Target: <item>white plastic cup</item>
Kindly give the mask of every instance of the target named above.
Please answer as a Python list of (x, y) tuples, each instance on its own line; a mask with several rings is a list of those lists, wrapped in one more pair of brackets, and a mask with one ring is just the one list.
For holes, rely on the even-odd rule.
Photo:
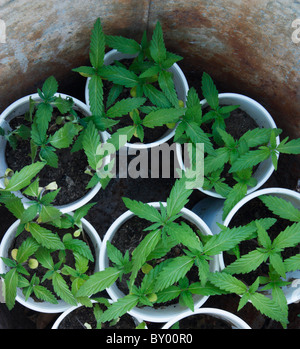
[[(173, 318), (165, 324), (162, 328), (163, 329), (169, 329), (177, 322), (185, 318), (196, 315), (206, 315), (214, 317), (224, 321), (232, 327), (232, 329), (251, 329), (251, 328), (245, 321), (241, 319), (237, 316), (227, 311), (221, 309), (213, 308), (199, 308), (201, 309), (197, 309), (195, 312), (189, 311), (187, 312), (183, 315), (178, 315)], [(184, 328), (181, 329), (184, 330)]]
[[(277, 127), (273, 119), (267, 110), (260, 104), (256, 101), (249, 97), (240, 94), (232, 93), (220, 93), (219, 96), (219, 103), (223, 105), (239, 105), (241, 109), (254, 119), (260, 128), (271, 128), (273, 129)], [(249, 187), (247, 191), (247, 195), (259, 189), (270, 177), (274, 171), (274, 167), (271, 158), (270, 158), (260, 163), (258, 167), (253, 175), (253, 177), (257, 179), (257, 184), (253, 187)], [(183, 161), (181, 145), (176, 143), (176, 153), (178, 162), (182, 170), (184, 170), (184, 166)], [(206, 195), (221, 199), (225, 199), (213, 189), (211, 190), (205, 190), (202, 188), (196, 188)], [(207, 102), (205, 99), (201, 101), (202, 109), (203, 109), (207, 106)], [(276, 138), (276, 144), (279, 145), (280, 141), (279, 135)], [(277, 156), (278, 159), (278, 153)]]
[[(253, 199), (263, 195), (270, 195), (278, 197), (290, 202), (292, 204), (298, 209), (300, 209), (300, 194), (292, 190), (283, 188), (265, 188), (267, 189), (262, 189), (248, 195), (235, 205), (229, 213), (224, 221), (224, 226), (229, 227), (229, 225), (234, 216), (239, 210), (241, 208)], [(300, 300), (300, 270), (295, 271), (286, 273), (287, 277), (284, 281), (293, 281), (290, 285), (282, 287), (283, 292), (284, 291), (288, 304), (294, 303), (298, 303)], [(224, 261), (223, 254), (220, 254), (220, 266), (221, 270), (225, 269), (225, 265)]]
[[(37, 302), (31, 297), (26, 301), (21, 289), (19, 287), (17, 290), (16, 301), (25, 307), (38, 312), (45, 313), (60, 313), (65, 311), (72, 306), (62, 300), (58, 300), (58, 304), (52, 304), (48, 302)], [(81, 219), (84, 231), (90, 238), (94, 248), (95, 252), (95, 272), (99, 271), (99, 257), (101, 246), (101, 240), (97, 232), (94, 228), (85, 218)], [(8, 254), (9, 249), (15, 238), (16, 232), (21, 221), (18, 220), (12, 224), (3, 237), (1, 241), (0, 248), (0, 256), (1, 257), (10, 258)], [(5, 274), (11, 269), (3, 262), (4, 261), (0, 258), (0, 274)]]
[[(173, 75), (175, 88), (179, 99), (185, 102), (189, 87), (186, 78), (184, 74), (176, 62), (172, 66), (169, 70)], [(126, 147), (135, 149), (137, 150), (146, 149), (158, 146), (170, 140), (174, 136), (176, 128), (168, 130), (160, 139), (150, 143), (131, 143), (127, 142), (125, 145)], [(114, 49), (105, 54), (104, 60), (104, 64), (108, 65), (112, 64), (115, 60), (130, 59), (136, 57), (136, 55), (130, 55), (121, 53), (115, 49)], [(89, 94), (88, 85), (91, 78), (87, 78), (85, 89), (85, 97), (86, 103), (89, 107)], [(110, 138), (110, 134), (106, 131), (107, 138)]]
[[(128, 313), (137, 318), (156, 323), (166, 322), (178, 314), (183, 314), (187, 312), (189, 308), (181, 306), (180, 303), (159, 308), (155, 308), (147, 306), (140, 308), (136, 307), (129, 311)], [(134, 216), (132, 212), (128, 210), (116, 219), (104, 236), (100, 253), (100, 264), (99, 269), (103, 270), (109, 267), (109, 261), (106, 250), (107, 241), (111, 241), (118, 230), (126, 221)], [(203, 220), (202, 220), (195, 214), (191, 211), (185, 208), (181, 209), (182, 217), (195, 224), (202, 233), (206, 235), (212, 235), (210, 230)], [(118, 289), (118, 288), (115, 282), (112, 286), (106, 289), (107, 292), (113, 301), (116, 301), (124, 296), (124, 293)], [(203, 305), (209, 297), (207, 296), (193, 295), (195, 310)], [(214, 272), (219, 270), (219, 254), (210, 261), (210, 271)], [(159, 202), (148, 203), (158, 209), (160, 208)], [(164, 207), (167, 203), (163, 203)]]
[[(41, 101), (41, 99), (37, 93), (20, 98), (9, 106), (1, 113), (0, 118), (0, 126), (6, 130), (10, 129), (9, 128), (9, 122), (14, 118), (18, 116), (23, 114), (29, 110), (29, 98), (35, 101)], [(76, 210), (87, 203), (98, 193), (101, 188), (101, 184), (97, 183), (94, 187), (89, 190), (83, 197), (73, 202), (67, 204), (55, 206), (62, 212), (65, 213), (71, 212)], [(64, 99), (68, 98), (72, 98), (74, 102), (74, 109), (80, 111), (86, 116), (90, 116), (90, 111), (86, 104), (75, 98), (61, 93), (56, 93), (55, 95), (56, 97), (60, 96)], [(0, 177), (3, 177), (7, 167), (5, 153), (6, 141), (3, 137), (0, 136)], [(22, 195), (20, 191), (14, 193), (15, 195), (21, 198), (24, 206), (26, 208), (30, 206), (29, 199)], [(101, 142), (105, 143), (106, 139), (106, 135), (102, 132), (99, 132), (100, 136)], [(107, 165), (110, 159), (108, 155), (104, 160), (104, 165)], [(0, 178), (0, 187), (4, 188), (4, 179)]]

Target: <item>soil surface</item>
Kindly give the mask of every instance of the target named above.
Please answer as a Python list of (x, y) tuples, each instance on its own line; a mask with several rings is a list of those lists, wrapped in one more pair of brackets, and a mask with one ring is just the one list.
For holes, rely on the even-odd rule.
[(230, 323), (226, 321), (222, 320), (210, 315), (198, 314), (197, 315), (193, 315), (185, 318), (179, 321), (179, 329), (211, 329), (228, 329), (226, 330), (232, 329), (232, 327)]
[[(85, 324), (90, 325), (92, 329), (96, 329), (97, 323), (93, 312), (93, 308), (80, 307), (72, 312), (67, 316), (63, 319), (58, 328), (59, 329), (65, 329), (69, 330), (72, 329), (76, 329), (81, 330), (86, 328)], [(135, 329), (136, 327), (132, 317), (127, 314), (123, 315), (116, 324), (108, 323), (103, 323), (101, 327), (103, 329), (111, 329), (115, 330), (122, 329)], [(102, 305), (99, 305), (104, 312), (106, 308)]]

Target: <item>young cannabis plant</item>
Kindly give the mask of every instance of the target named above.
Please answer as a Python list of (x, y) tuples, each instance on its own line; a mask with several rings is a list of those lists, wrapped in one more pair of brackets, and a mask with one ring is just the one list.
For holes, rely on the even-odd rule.
[[(186, 178), (182, 177), (175, 182), (165, 205), (160, 202), (160, 210), (148, 204), (126, 198), (122, 198), (125, 204), (136, 216), (149, 221), (149, 227), (145, 228), (146, 235), (130, 255), (127, 250), (124, 255), (108, 241), (107, 246), (107, 253), (112, 265), (90, 277), (78, 292), (77, 296), (89, 296), (109, 287), (121, 277), (128, 275), (128, 286), (129, 292), (112, 305), (102, 316), (102, 321), (109, 321), (123, 314), (136, 306), (152, 306), (157, 303), (161, 303), (176, 299), (189, 308), (194, 309), (193, 295), (205, 295), (220, 294), (220, 290), (216, 288), (207, 280), (211, 271), (210, 260), (223, 251), (232, 249), (236, 244), (245, 239), (256, 230), (253, 226), (229, 229), (218, 235), (208, 236), (199, 231), (194, 231), (192, 227), (181, 220), (181, 211), (187, 201), (192, 190), (186, 189)], [(173, 258), (166, 257), (167, 253), (176, 246), (181, 246), (182, 253), (178, 256)], [(188, 276), (188, 272), (193, 268), (197, 269), (198, 281), (191, 281)], [(135, 283), (137, 275), (142, 272), (144, 276), (140, 286)]]
[[(159, 126), (172, 124), (174, 126), (183, 112), (180, 108), (181, 103), (178, 99), (174, 84), (172, 73), (168, 71), (171, 66), (182, 58), (167, 51), (164, 43), (162, 29), (159, 21), (154, 30), (152, 38), (149, 42), (145, 32), (141, 44), (134, 40), (119, 36), (104, 35), (99, 17), (95, 22), (91, 37), (89, 58), (92, 66), (83, 66), (73, 70), (90, 79), (88, 85), (90, 106), (93, 121), (99, 130), (106, 130), (119, 123), (121, 117), (129, 114), (133, 125), (119, 128), (116, 136), (109, 141), (118, 149), (122, 146), (117, 142), (120, 134), (126, 135), (128, 143), (134, 135), (143, 141), (144, 137), (144, 128), (153, 128)], [(110, 65), (104, 65), (105, 45), (118, 51), (133, 56), (131, 65), (127, 67), (120, 61)], [(103, 80), (109, 80), (112, 84), (105, 105), (103, 93)], [(124, 89), (129, 90), (130, 97), (116, 101)], [(146, 101), (150, 101), (150, 105), (145, 106)], [(155, 87), (153, 83), (157, 83), (159, 88)], [(145, 117), (140, 116), (143, 112)]]
[[(287, 154), (300, 154), (300, 139), (296, 139), (288, 141), (288, 136), (277, 145), (276, 138), (282, 131), (281, 129), (256, 128), (245, 133), (238, 139), (234, 139), (226, 130), (226, 126), (225, 119), (229, 117), (231, 112), (239, 106), (220, 106), (217, 89), (209, 75), (204, 72), (202, 80), (202, 91), (211, 109), (200, 119), (200, 126), (204, 124), (211, 124), (212, 135), (207, 134), (208, 137), (212, 136), (216, 145), (212, 152), (211, 147), (205, 144), (208, 154), (205, 159), (204, 166), (205, 177), (203, 188), (207, 190), (215, 189), (215, 191), (226, 199), (224, 205), (223, 220), (238, 201), (239, 202), (246, 194), (248, 187), (253, 187), (258, 183), (254, 175), (257, 165), (270, 158), (276, 171), (278, 163), (278, 157), (280, 153)], [(226, 180), (231, 176), (234, 184), (229, 184)], [(190, 138), (190, 142), (194, 142), (194, 138)]]
[[(80, 286), (84, 283), (88, 276), (89, 263), (95, 261), (82, 229), (81, 220), (93, 204), (89, 204), (78, 209), (73, 215), (63, 214), (50, 204), (59, 191), (55, 190), (40, 197), (40, 190), (37, 179), (24, 190), (27, 195), (38, 198), (32, 205), (25, 209), (20, 199), (11, 192), (4, 190), (0, 192), (0, 201), (20, 221), (16, 233), (16, 238), (21, 234), (27, 234), (19, 247), (12, 250), (11, 258), (7, 257), (1, 257), (4, 263), (10, 268), (8, 272), (0, 276), (4, 279), (5, 291), (5, 300), (8, 308), (13, 309), (18, 288), (21, 288), (26, 300), (33, 294), (37, 299), (55, 304), (58, 303), (57, 297), (72, 305), (77, 305), (77, 301), (90, 307), (91, 303), (88, 298), (76, 298), (75, 295)], [(74, 267), (68, 264), (66, 256), (71, 253), (74, 259)], [(43, 283), (50, 279), (54, 294)], [(39, 265), (42, 266), (42, 272), (33, 274), (29, 270), (35, 270)], [(19, 190), (29, 184), (24, 179), (23, 184), (19, 183)], [(64, 231), (66, 233), (61, 237), (57, 234), (58, 229)], [(18, 174), (14, 174), (10, 182), (15, 183)], [(62, 275), (67, 276), (70, 281), (69, 285)], [(58, 252), (57, 256), (53, 257), (56, 250)], [(82, 239), (78, 238), (80, 231)], [(74, 231), (73, 237), (70, 231)]]
[[(282, 287), (292, 283), (287, 278), (286, 273), (300, 269), (300, 255), (299, 253), (284, 260), (282, 254), (285, 250), (291, 247), (299, 246), (300, 242), (300, 210), (295, 207), (289, 202), (279, 197), (268, 195), (259, 196), (268, 209), (280, 218), (289, 220), (291, 224), (278, 234), (272, 242), (267, 230), (276, 222), (276, 218), (268, 219), (270, 226), (262, 226), (259, 221), (255, 222), (257, 228), (256, 233), (248, 237), (248, 239), (257, 239), (257, 248), (244, 255), (240, 256), (238, 245), (235, 249), (236, 260), (230, 264), (220, 273), (209, 278), (214, 284), (228, 291), (243, 295), (241, 299), (239, 310), (249, 299), (259, 311), (275, 320), (279, 321), (286, 327), (288, 312), (288, 305)], [(269, 270), (268, 275), (259, 275), (253, 285), (248, 287), (231, 275), (247, 274), (258, 269), (262, 263), (267, 263)], [(260, 293), (271, 289), (272, 300)], [(239, 290), (234, 286), (239, 284)]]

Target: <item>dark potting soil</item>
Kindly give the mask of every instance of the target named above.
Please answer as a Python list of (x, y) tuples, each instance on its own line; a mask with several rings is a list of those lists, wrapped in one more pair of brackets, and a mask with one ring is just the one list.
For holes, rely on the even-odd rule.
[[(47, 279), (45, 281), (41, 282), (45, 274), (48, 270), (39, 263), (37, 269), (31, 269), (26, 261), (26, 263), (22, 264), (27, 271), (30, 275), (28, 276), (22, 275), (30, 281), (34, 274), (38, 277), (40, 281), (40, 285), (45, 287), (49, 290), (55, 295), (51, 280)], [(88, 245), (91, 250), (94, 260), (88, 262), (88, 269), (86, 272), (87, 275), (92, 275), (95, 269), (95, 259), (96, 259), (95, 252), (93, 245), (88, 235), (81, 233), (80, 237), (76, 238), (82, 240)], [(29, 237), (31, 237), (31, 234), (25, 230), (15, 238), (8, 252), (9, 259), (10, 258), (12, 249), (18, 249), (25, 240)], [(57, 234), (62, 239), (64, 235), (69, 234), (67, 233), (73, 234), (75, 230), (71, 228), (67, 229), (57, 229), (50, 225), (44, 224), (43, 227)], [(66, 249), (65, 262), (61, 264), (61, 269), (65, 264), (75, 269), (75, 259), (72, 251)], [(54, 264), (58, 263), (60, 259), (59, 257), (60, 251), (56, 250), (51, 253), (51, 257), (53, 258)], [(71, 285), (70, 276), (66, 276), (61, 273), (61, 275), (64, 279), (69, 287), (70, 289)], [(38, 300), (33, 293), (31, 296), (35, 301), (40, 302), (39, 298)], [(35, 258), (34, 255), (29, 257), (27, 261), (31, 258)]]
[[(254, 220), (264, 218), (276, 218), (276, 223), (267, 231), (272, 241), (278, 236), (278, 234), (292, 224), (289, 220), (283, 219), (273, 214), (264, 204), (259, 198), (254, 198), (242, 207), (234, 216), (229, 225), (230, 228), (248, 224), (249, 223)], [(267, 263), (262, 263), (257, 269), (245, 275), (239, 273), (239, 278), (249, 285), (251, 285), (256, 280), (257, 276), (267, 276), (269, 269)], [(259, 247), (257, 239), (252, 239), (239, 243), (240, 251), (240, 255), (242, 256)], [(283, 260), (296, 254), (300, 253), (300, 244), (299, 246), (284, 249), (281, 253)], [(236, 258), (235, 256), (225, 252), (223, 255), (225, 266), (226, 266), (233, 262)]]
[[(92, 329), (96, 329), (97, 323), (93, 312), (93, 308), (79, 307), (70, 313), (63, 319), (58, 328), (59, 329), (86, 329), (86, 323), (92, 327)], [(103, 323), (101, 327), (103, 329), (112, 329), (116, 330), (121, 329), (135, 329), (136, 327), (132, 317), (128, 314), (124, 314), (117, 323), (113, 324), (109, 323)], [(105, 311), (106, 307), (101, 304), (99, 304), (102, 310)]]
[[(60, 190), (53, 203), (55, 205), (64, 205), (77, 200), (84, 196), (87, 192), (86, 187), (92, 177), (84, 173), (88, 165), (86, 156), (83, 150), (71, 153), (71, 147), (62, 149), (57, 149), (56, 152), (58, 156), (58, 169), (47, 165), (39, 172), (38, 176), (40, 179), (40, 185), (42, 188), (55, 180)], [(8, 167), (15, 171), (20, 171), (23, 167), (31, 164), (32, 162), (29, 154), (31, 153), (30, 146), (30, 142), (25, 140), (19, 140), (16, 151), (8, 144), (6, 147), (6, 160)], [(12, 120), (10, 124), (13, 129), (19, 125), (23, 124), (27, 125), (24, 119), (24, 115), (23, 115)], [(52, 134), (56, 131), (55, 124), (54, 122), (52, 125)]]
[(190, 316), (180, 320), (179, 323), (179, 328), (182, 329), (232, 329), (232, 327), (229, 322), (226, 321), (210, 315), (202, 314), (197, 314)]
[[(259, 127), (255, 120), (246, 112), (239, 107), (231, 112), (229, 117), (225, 119), (226, 130), (236, 141), (245, 133), (249, 130), (252, 130)], [(206, 133), (211, 133), (211, 122), (201, 125)], [(210, 107), (205, 107), (203, 110), (203, 116), (210, 110)], [(220, 106), (225, 106), (224, 104)]]
[[(112, 240), (112, 244), (121, 251), (123, 255), (128, 249), (130, 256), (133, 251), (145, 237), (150, 231), (144, 231), (145, 228), (149, 227), (152, 223), (144, 219), (142, 219), (136, 216), (134, 216), (127, 220), (119, 229)], [(184, 254), (182, 245), (178, 245), (173, 248), (164, 256), (157, 260), (146, 262), (153, 266), (153, 267), (169, 258), (175, 258)], [(129, 290), (128, 289), (127, 283), (129, 280), (129, 275), (123, 275), (121, 281), (117, 279), (117, 286), (124, 294), (128, 294)], [(190, 271), (186, 274), (191, 282), (195, 282), (199, 281), (198, 272), (196, 267), (192, 267)], [(135, 281), (135, 286), (140, 286), (144, 276), (143, 272), (140, 270)], [(182, 221), (189, 225), (196, 233), (199, 229), (194, 225), (185, 219), (184, 218), (180, 218), (175, 222)], [(178, 302), (178, 300), (176, 300), (164, 303), (164, 305), (174, 304)]]

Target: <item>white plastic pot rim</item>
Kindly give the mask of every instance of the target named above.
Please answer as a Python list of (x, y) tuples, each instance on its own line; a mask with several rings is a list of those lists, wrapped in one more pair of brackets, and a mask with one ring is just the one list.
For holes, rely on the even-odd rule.
[(227, 311), (221, 309), (213, 308), (201, 308), (196, 310), (193, 312), (188, 310), (185, 314), (176, 316), (166, 323), (162, 328), (163, 329), (168, 329), (172, 327), (175, 323), (181, 320), (190, 316), (197, 315), (209, 315), (220, 319), (225, 321), (231, 325), (233, 330), (234, 329), (251, 329), (251, 328), (245, 321), (241, 319), (237, 316)]
[[(21, 98), (16, 101), (9, 106), (4, 110), (0, 116), (0, 126), (7, 128), (8, 126), (8, 122), (16, 116), (20, 115), (28, 110), (29, 98), (35, 101), (41, 100), (40, 96), (36, 93)], [(61, 212), (66, 213), (74, 211), (89, 202), (98, 192), (101, 188), (101, 184), (97, 183), (94, 187), (89, 190), (83, 197), (73, 202), (67, 204), (61, 205), (56, 206)], [(3, 176), (7, 166), (5, 158), (5, 149), (6, 141), (0, 135), (0, 176)], [(55, 96), (60, 96), (64, 99), (68, 98), (72, 98), (75, 106), (85, 113), (86, 115), (90, 115), (89, 109), (87, 105), (78, 99), (68, 95), (60, 93), (56, 93)], [(29, 203), (30, 199), (28, 199), (24, 196), (19, 191), (14, 194), (21, 198), (25, 208), (27, 208), (31, 205)], [(99, 132), (102, 142), (105, 143), (108, 137), (103, 132)], [(107, 156), (104, 160), (104, 166), (108, 164), (110, 160), (110, 156)], [(0, 187), (4, 188), (3, 180), (0, 178)]]
[[(177, 304), (166, 307), (158, 308), (146, 307), (140, 308), (136, 307), (129, 311), (128, 313), (137, 318), (156, 323), (167, 322), (175, 315), (185, 313), (188, 308)], [(106, 251), (106, 247), (107, 241), (111, 241), (114, 235), (124, 222), (134, 216), (134, 213), (128, 210), (116, 219), (104, 236), (100, 253), (100, 264), (99, 269), (103, 270), (109, 266), (109, 262)], [(212, 235), (212, 234), (206, 223), (190, 210), (183, 208), (181, 212), (184, 218), (188, 219), (200, 229), (205, 235)], [(106, 290), (110, 297), (114, 301), (124, 296), (124, 295), (117, 287), (115, 282), (113, 285)], [(202, 296), (194, 295), (195, 309), (201, 307), (209, 297), (207, 296)], [(219, 256), (215, 256), (210, 263), (211, 271), (219, 271)], [(158, 209), (160, 206), (158, 202), (153, 202), (148, 204), (151, 205)], [(166, 203), (161, 203), (165, 206), (166, 206)]]
[[(46, 302), (37, 302), (31, 297), (26, 301), (21, 289), (17, 289), (16, 301), (26, 307), (30, 309), (38, 312), (47, 313), (60, 313), (65, 311), (69, 309), (72, 305), (68, 304), (62, 300), (58, 300), (58, 304), (53, 304)], [(99, 265), (99, 258), (101, 246), (102, 243), (98, 233), (94, 228), (85, 218), (81, 219), (85, 233), (89, 236), (93, 245), (95, 252), (95, 272), (99, 271), (98, 267)], [(8, 251), (15, 237), (16, 232), (17, 228), (20, 223), (20, 220), (18, 220), (12, 224), (3, 237), (1, 241), (0, 248), (0, 257), (3, 257), (9, 258)], [(4, 274), (8, 272), (10, 268), (0, 259), (0, 274)]]
[[(274, 188), (269, 188), (261, 189), (248, 195), (235, 205), (229, 213), (226, 218), (223, 224), (224, 226), (228, 227), (231, 221), (234, 216), (239, 210), (243, 206), (253, 199), (263, 195), (273, 195), (281, 197), (289, 201), (295, 205), (297, 202), (297, 208), (300, 209), (300, 194), (294, 191), (289, 189), (273, 187)], [(300, 270), (296, 271), (287, 273), (287, 280), (294, 280), (291, 285), (283, 287), (282, 290), (284, 291), (288, 304), (300, 302)], [(223, 270), (225, 266), (223, 254), (219, 254), (220, 260), (220, 269)]]
[[(267, 110), (263, 106), (253, 99), (244, 95), (235, 93), (220, 93), (219, 96), (220, 103), (224, 102), (223, 103), (231, 105), (240, 105), (241, 109), (247, 112), (257, 123), (259, 127), (270, 128), (277, 128), (277, 127), (273, 119)], [(261, 163), (254, 174), (254, 176), (257, 180), (257, 185), (253, 187), (248, 187), (247, 194), (254, 192), (260, 188), (270, 177), (274, 171), (274, 167), (270, 158)], [(179, 165), (184, 171), (184, 166), (183, 161), (181, 145), (176, 143), (176, 154)], [(206, 190), (202, 188), (196, 188), (206, 195), (221, 199), (226, 199), (223, 197), (214, 190)], [(204, 109), (208, 102), (204, 98), (200, 103)], [(280, 141), (279, 135), (276, 138), (276, 144), (279, 145)], [(277, 153), (277, 159), (279, 156)]]
[[(177, 91), (178, 97), (185, 102), (187, 94), (189, 88), (188, 83), (185, 76), (183, 72), (176, 62), (169, 70), (174, 74), (175, 87)], [(176, 127), (175, 128), (168, 130), (161, 138), (156, 141), (149, 143), (132, 143), (126, 142), (125, 147), (131, 148), (139, 150), (140, 149), (146, 149), (158, 146), (168, 141), (173, 137), (175, 133)], [(121, 53), (115, 49), (114, 49), (105, 54), (104, 59), (104, 64), (108, 65), (112, 63), (116, 60), (126, 59), (127, 58), (133, 58), (137, 55), (130, 55)], [(89, 94), (88, 85), (91, 78), (87, 78), (85, 89), (85, 97), (86, 105), (89, 106)], [(110, 133), (106, 132), (108, 138), (110, 138)]]

